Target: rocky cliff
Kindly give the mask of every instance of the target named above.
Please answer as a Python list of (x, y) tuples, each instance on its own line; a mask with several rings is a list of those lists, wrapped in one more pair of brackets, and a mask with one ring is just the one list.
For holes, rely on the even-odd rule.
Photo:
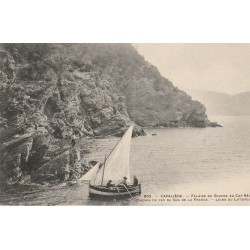
[[(77, 138), (86, 138), (112, 135), (121, 136), (133, 120), (136, 125), (132, 135), (136, 136), (145, 134), (142, 127), (152, 126), (181, 127), (189, 126), (202, 127), (210, 126), (205, 107), (177, 88), (168, 80), (162, 77), (158, 70), (152, 65), (144, 60), (131, 45), (127, 44), (1, 44), (0, 49), (0, 98), (1, 164), (2, 176), (7, 176), (10, 181), (19, 181), (51, 179), (55, 176), (62, 179), (67, 177), (67, 172), (82, 173), (89, 168), (80, 149), (71, 144), (70, 139), (73, 135)], [(55, 160), (57, 164), (52, 164)]]

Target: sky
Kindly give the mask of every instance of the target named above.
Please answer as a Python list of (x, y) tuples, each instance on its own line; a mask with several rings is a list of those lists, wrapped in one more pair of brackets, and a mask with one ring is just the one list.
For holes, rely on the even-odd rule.
[(190, 90), (206, 90), (220, 92), (230, 94), (236, 94), (247, 91), (250, 91), (250, 44), (186, 44), (134, 44), (134, 46), (145, 59), (157, 67), (163, 76), (169, 79), (176, 86), (180, 89), (187, 91)]

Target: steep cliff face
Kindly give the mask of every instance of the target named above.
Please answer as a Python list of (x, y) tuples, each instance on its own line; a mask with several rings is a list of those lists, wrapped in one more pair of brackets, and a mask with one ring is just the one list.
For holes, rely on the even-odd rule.
[[(113, 83), (125, 97), (126, 101), (127, 111), (131, 119), (141, 126), (174, 126), (185, 125), (197, 127), (206, 127), (209, 123), (206, 113), (205, 107), (200, 103), (196, 101), (192, 101), (191, 97), (184, 92), (173, 86), (171, 82), (165, 78), (162, 77), (157, 69), (152, 65), (144, 60), (142, 56), (138, 55), (137, 51), (129, 45), (117, 45), (113, 49), (112, 45), (102, 45), (98, 54), (97, 65), (102, 77), (105, 77)], [(111, 46), (110, 58), (107, 58), (107, 54)]]
[[(168, 80), (162, 77), (156, 68), (144, 60), (131, 45), (127, 44), (1, 44), (0, 49), (0, 126), (2, 146), (3, 158), (2, 164), (4, 171), (14, 169), (17, 177), (19, 171), (28, 175), (41, 170), (47, 172), (42, 167), (54, 158), (62, 159), (56, 155), (60, 153), (66, 157), (62, 162), (69, 162), (70, 153), (61, 152), (58, 142), (67, 141), (66, 149), (70, 144), (68, 139), (74, 134), (78, 137), (94, 137), (112, 135), (121, 136), (132, 121), (136, 124), (133, 135), (143, 135), (145, 131), (139, 126), (162, 126), (171, 127), (186, 126), (205, 127), (210, 124), (207, 118), (205, 108), (201, 103), (194, 101), (185, 93), (179, 90)], [(15, 156), (15, 160), (10, 157), (11, 151)], [(28, 138), (23, 141), (23, 137)], [(64, 169), (66, 164), (62, 164)]]
[[(156, 68), (144, 60), (131, 45), (123, 44), (28, 44), (15, 44), (11, 45), (2, 45), (1, 52), (1, 83), (2, 93), (6, 92), (10, 98), (7, 103), (11, 106), (12, 110), (8, 120), (18, 119), (12, 112), (19, 112), (19, 117), (23, 107), (22, 120), (25, 112), (30, 121), (30, 116), (27, 111), (31, 111), (33, 118), (38, 110), (44, 117), (52, 128), (56, 130), (57, 136), (67, 135), (70, 127), (76, 128), (85, 134), (94, 135), (104, 135), (116, 132), (121, 133), (118, 128), (128, 126), (131, 120), (142, 126), (168, 125), (169, 122), (179, 123), (183, 122), (191, 126), (204, 127), (208, 125), (205, 107), (200, 103), (191, 99), (186, 93), (173, 86), (170, 81), (162, 77)], [(13, 98), (17, 102), (12, 104)], [(20, 101), (24, 106), (20, 108)], [(114, 129), (112, 125), (119, 130)]]
[[(7, 126), (14, 124), (26, 128), (37, 126), (43, 127), (50, 132), (57, 138), (65, 138), (75, 131), (85, 135), (107, 135), (109, 134), (120, 135), (131, 122), (128, 116), (124, 97), (115, 87), (112, 82), (100, 77), (98, 69), (94, 67), (89, 59), (85, 59), (85, 54), (84, 47), (81, 55), (81, 47), (77, 46), (77, 51), (73, 45), (33, 45), (22, 44), (18, 45), (2, 45), (2, 60), (8, 66), (2, 67), (2, 82), (1, 87), (2, 93), (7, 99), (2, 101), (6, 109), (1, 112), (2, 119), (7, 118)], [(144, 132), (139, 128), (134, 130), (136, 134), (140, 134)]]

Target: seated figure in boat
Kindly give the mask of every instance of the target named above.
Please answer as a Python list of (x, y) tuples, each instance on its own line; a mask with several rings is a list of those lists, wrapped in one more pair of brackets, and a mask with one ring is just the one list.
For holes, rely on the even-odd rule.
[(109, 180), (106, 185), (106, 188), (114, 187), (114, 183), (113, 185), (112, 180)]
[(134, 187), (138, 186), (139, 182), (136, 176), (134, 176), (133, 179), (133, 185)]
[(120, 186), (124, 186), (125, 184), (126, 188), (128, 186), (127, 181), (127, 177), (123, 177), (123, 181), (118, 185)]

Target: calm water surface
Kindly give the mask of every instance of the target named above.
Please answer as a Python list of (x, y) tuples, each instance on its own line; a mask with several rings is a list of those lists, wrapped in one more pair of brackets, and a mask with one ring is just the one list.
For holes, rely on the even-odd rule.
[[(243, 183), (245, 191), (250, 193), (250, 142), (249, 138), (250, 132), (250, 117), (214, 117), (210, 120), (214, 120), (223, 125), (223, 128), (209, 128), (201, 129), (197, 128), (175, 129), (154, 129), (146, 130), (148, 136), (132, 138), (130, 166), (131, 164), (131, 175), (136, 175), (142, 184), (142, 197), (146, 194), (151, 194), (155, 195), (183, 193), (186, 189), (188, 193), (196, 193), (209, 187), (211, 192), (217, 192), (221, 188), (225, 190), (230, 187), (230, 183), (234, 182), (234, 186), (242, 186), (242, 178), (249, 180)], [(8, 190), (0, 194), (0, 204), (17, 205), (131, 205), (142, 205), (146, 204), (138, 199), (119, 201), (93, 201), (88, 198), (88, 184), (80, 183), (72, 186), (42, 187), (33, 186), (20, 188), (13, 186)], [(93, 143), (94, 151), (87, 156), (89, 160), (99, 160), (103, 161), (104, 155), (109, 153), (119, 138), (96, 139)], [(154, 132), (158, 136), (151, 136)]]

